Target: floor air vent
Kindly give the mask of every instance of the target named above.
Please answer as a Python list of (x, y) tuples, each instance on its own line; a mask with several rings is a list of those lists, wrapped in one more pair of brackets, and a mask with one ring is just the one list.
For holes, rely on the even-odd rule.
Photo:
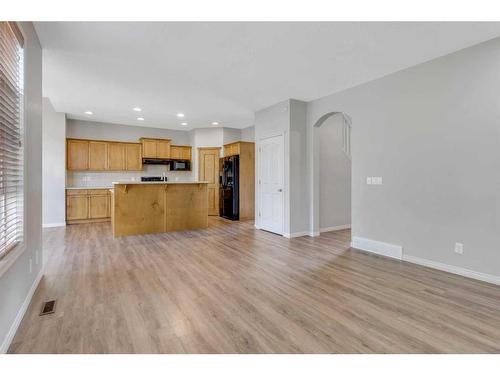
[(55, 312), (55, 310), (56, 300), (52, 300), (43, 303), (41, 313), (40, 311), (40, 316), (45, 315), (51, 314)]

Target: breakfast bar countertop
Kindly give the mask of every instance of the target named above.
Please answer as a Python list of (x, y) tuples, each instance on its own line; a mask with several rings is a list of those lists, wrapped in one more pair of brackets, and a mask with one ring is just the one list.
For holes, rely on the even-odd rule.
[(142, 184), (146, 185), (155, 184), (179, 184), (177, 185), (184, 184), (207, 184), (210, 182), (206, 181), (178, 181), (174, 182), (164, 181), (120, 181), (118, 182), (114, 182), (111, 184), (116, 185), (121, 185)]

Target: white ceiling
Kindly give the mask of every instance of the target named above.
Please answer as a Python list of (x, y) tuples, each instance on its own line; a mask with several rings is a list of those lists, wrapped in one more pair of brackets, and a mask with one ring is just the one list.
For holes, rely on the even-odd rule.
[[(114, 123), (185, 130), (210, 126), (211, 122), (218, 121), (221, 126), (244, 128), (253, 124), (253, 115), (255, 111), (289, 98), (309, 101), (359, 84), (481, 42), (500, 35), (500, 23), (260, 23), (237, 23), (201, 22), (197, 23), (141, 22), (134, 23), (92, 22), (36, 22), (35, 26), (44, 50), (43, 85), (44, 95), (50, 98), (56, 110), (67, 113), (69, 117)], [(143, 123), (136, 120), (137, 114), (131, 110), (135, 105), (142, 108)], [(189, 127), (180, 126), (181, 120), (176, 117), (177, 112), (185, 113)], [(83, 115), (86, 110), (94, 111), (94, 116)]]

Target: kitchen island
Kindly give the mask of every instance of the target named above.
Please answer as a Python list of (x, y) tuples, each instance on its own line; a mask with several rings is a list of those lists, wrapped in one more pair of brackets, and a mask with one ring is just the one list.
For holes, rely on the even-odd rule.
[(111, 218), (113, 234), (116, 237), (122, 236), (208, 228), (208, 197), (207, 182), (113, 182), (111, 205)]

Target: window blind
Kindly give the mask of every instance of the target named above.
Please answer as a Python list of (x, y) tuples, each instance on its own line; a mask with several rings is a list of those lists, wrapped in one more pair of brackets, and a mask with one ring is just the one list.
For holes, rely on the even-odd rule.
[(24, 170), (22, 138), (23, 132), (23, 55), (21, 35), (15, 24), (7, 22), (0, 22), (0, 260), (17, 245), (23, 241), (23, 178)]

